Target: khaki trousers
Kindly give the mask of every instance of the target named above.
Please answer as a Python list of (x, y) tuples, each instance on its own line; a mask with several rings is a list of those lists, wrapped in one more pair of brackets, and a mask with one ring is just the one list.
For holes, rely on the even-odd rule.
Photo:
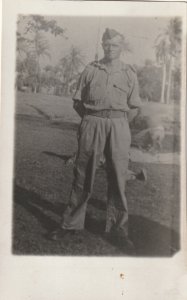
[(103, 118), (87, 115), (82, 120), (79, 130), (78, 139), (78, 149), (74, 171), (74, 180), (70, 198), (62, 219), (61, 227), (65, 229), (73, 229), (80, 230), (84, 228), (84, 226), (87, 203), (92, 193), (96, 170), (101, 158), (104, 154), (106, 158), (108, 185), (108, 197), (106, 219), (106, 232), (117, 229), (122, 229), (126, 235), (128, 232), (127, 224), (128, 218), (128, 214), (127, 201), (125, 195), (125, 183), (127, 174), (128, 166), (131, 137), (128, 122), (125, 117), (119, 118)]

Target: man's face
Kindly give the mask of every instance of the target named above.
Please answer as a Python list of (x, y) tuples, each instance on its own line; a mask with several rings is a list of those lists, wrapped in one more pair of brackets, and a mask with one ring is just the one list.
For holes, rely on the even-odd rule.
[(123, 46), (122, 42), (122, 38), (118, 35), (112, 38), (113, 39), (108, 39), (103, 42), (102, 47), (103, 45), (104, 54), (105, 58), (110, 61), (114, 60), (115, 59), (119, 58), (122, 51)]

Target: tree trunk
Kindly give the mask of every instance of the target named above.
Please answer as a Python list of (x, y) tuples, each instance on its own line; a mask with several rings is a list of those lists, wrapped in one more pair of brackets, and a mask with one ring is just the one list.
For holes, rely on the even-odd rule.
[(168, 83), (166, 93), (166, 103), (169, 104), (170, 102), (170, 96), (171, 92), (170, 94), (171, 88), (171, 80), (172, 76), (173, 62), (173, 57), (171, 56), (169, 61), (169, 65), (168, 78)]
[(161, 103), (165, 103), (165, 93), (166, 79), (166, 63), (163, 63), (162, 72), (163, 73), (162, 78), (162, 86), (161, 97), (160, 101)]
[(64, 85), (64, 95), (67, 96), (68, 90), (68, 81), (67, 79)]
[(41, 87), (41, 73), (40, 64), (39, 55), (37, 58), (37, 91), (39, 94)]

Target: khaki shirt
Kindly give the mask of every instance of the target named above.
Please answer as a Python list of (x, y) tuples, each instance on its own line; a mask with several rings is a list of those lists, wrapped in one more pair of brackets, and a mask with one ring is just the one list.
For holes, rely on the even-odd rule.
[(139, 91), (137, 77), (135, 71), (129, 66), (120, 61), (113, 69), (109, 71), (104, 63), (104, 59), (98, 62), (94, 62), (86, 66), (86, 67), (80, 77), (75, 95), (73, 96), (73, 100), (77, 100), (82, 101), (85, 108), (97, 111), (105, 109), (109, 109), (127, 111), (131, 108), (133, 108), (141, 106), (141, 102), (139, 96)]

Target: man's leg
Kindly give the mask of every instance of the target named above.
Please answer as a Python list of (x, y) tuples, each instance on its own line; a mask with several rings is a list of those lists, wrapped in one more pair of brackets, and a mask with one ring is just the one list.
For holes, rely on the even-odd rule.
[[(108, 190), (108, 202), (107, 213), (106, 232), (109, 232), (115, 236), (113, 237), (119, 237), (118, 241), (123, 245), (123, 241), (128, 241), (128, 210), (124, 184), (127, 178), (127, 174), (128, 166), (130, 145), (131, 141), (131, 137), (129, 127), (127, 120), (125, 118), (121, 119), (111, 119), (111, 128), (109, 144), (107, 148), (107, 166), (109, 183)], [(133, 246), (129, 240), (130, 247)]]
[(78, 150), (74, 170), (74, 180), (70, 197), (67, 207), (63, 215), (61, 225), (61, 229), (66, 230), (80, 230), (84, 228), (85, 217), (88, 199), (89, 199), (93, 188), (94, 181), (96, 169), (100, 159), (101, 153), (103, 152), (105, 141), (105, 130), (103, 120), (99, 118), (91, 116), (86, 116), (83, 120), (80, 126), (79, 136), (78, 141)]
[(77, 156), (75, 163), (74, 174), (74, 181), (70, 198), (66, 211), (64, 212), (61, 227), (65, 229), (83, 229), (84, 225), (87, 203), (93, 189), (94, 182), (96, 169), (100, 159), (104, 147), (105, 141), (105, 131), (103, 121), (104, 120), (93, 116), (86, 116), (83, 121), (80, 128), (79, 145)]

